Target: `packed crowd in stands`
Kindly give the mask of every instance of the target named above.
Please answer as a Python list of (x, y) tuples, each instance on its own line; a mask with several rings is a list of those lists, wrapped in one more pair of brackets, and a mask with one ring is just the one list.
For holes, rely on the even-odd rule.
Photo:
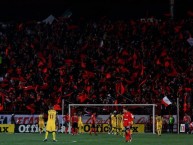
[(15, 24), (1, 25), (0, 30), (0, 88), (1, 104), (0, 102), (1, 113), (27, 113), (34, 114), (47, 109), (50, 104), (54, 105), (56, 110), (61, 110), (61, 100), (64, 99), (66, 108), (69, 103), (87, 103), (91, 104), (95, 103), (106, 104), (122, 103), (143, 104), (157, 104), (157, 110), (163, 110), (168, 108), (161, 105), (161, 101), (164, 96), (168, 97), (172, 103), (169, 108), (170, 112), (175, 114), (176, 106), (176, 98), (179, 97), (180, 103), (180, 109), (184, 112), (190, 112), (192, 101), (191, 99), (193, 86), (193, 48), (191, 45), (191, 38), (193, 34), (193, 21), (189, 20), (172, 21), (168, 20), (156, 21), (151, 22), (136, 20), (111, 20), (105, 16), (98, 20), (89, 20), (82, 18), (74, 20), (73, 18), (65, 19), (60, 18), (51, 24), (28, 22)]

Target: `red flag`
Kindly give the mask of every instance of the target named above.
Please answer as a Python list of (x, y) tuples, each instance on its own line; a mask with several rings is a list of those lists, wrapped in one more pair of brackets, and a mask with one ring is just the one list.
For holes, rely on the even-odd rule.
[(1, 99), (0, 104), (0, 111), (3, 111), (4, 98), (6, 95), (1, 92), (0, 93), (0, 101)]
[(165, 66), (167, 69), (170, 65), (169, 61), (166, 61), (164, 65), (165, 65)]
[(91, 89), (91, 88), (90, 84), (89, 86), (86, 86), (86, 89), (89, 94)]
[(69, 97), (74, 93), (72, 92), (67, 94), (63, 97)]
[(121, 94), (122, 96), (125, 92), (125, 86), (124, 88), (122, 81), (121, 84)]
[(38, 67), (45, 65), (44, 64), (41, 60), (38, 64)]
[(82, 103), (86, 101), (87, 99), (87, 94), (80, 94), (79, 96), (78, 94), (78, 99), (80, 103)]
[(111, 78), (111, 74), (110, 73), (106, 73), (106, 78), (109, 79)]
[(187, 112), (187, 103), (184, 103), (183, 106), (183, 111), (186, 112)]
[(56, 101), (57, 104), (61, 104), (62, 100), (61, 98), (62, 98), (60, 95)]
[(118, 95), (123, 95), (125, 92), (125, 88), (122, 82), (120, 82), (116, 84), (115, 87), (117, 94)]
[(42, 71), (43, 73), (47, 73), (48, 69), (46, 68), (45, 67)]
[(115, 86), (116, 93), (119, 95), (120, 93), (119, 94), (119, 89), (120, 87), (118, 82)]
[(186, 88), (184, 90), (187, 92), (189, 92), (193, 89), (189, 88)]
[(4, 108), (2, 104), (0, 104), (0, 111), (3, 111)]
[(61, 105), (55, 104), (54, 106), (54, 110), (58, 111), (62, 110), (60, 106)]
[(33, 105), (27, 105), (26, 108), (28, 110), (32, 113), (30, 114), (34, 114), (35, 112), (35, 108), (34, 110)]

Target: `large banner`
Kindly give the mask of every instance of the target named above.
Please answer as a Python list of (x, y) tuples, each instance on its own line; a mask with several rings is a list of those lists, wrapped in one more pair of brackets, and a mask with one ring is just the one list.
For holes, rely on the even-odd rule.
[[(20, 124), (16, 125), (16, 133), (35, 133), (39, 132), (38, 126), (37, 124), (33, 125)], [(97, 124), (96, 127), (96, 132), (101, 133), (108, 132), (109, 128), (109, 125), (107, 124)], [(131, 129), (133, 133), (144, 133), (144, 124), (134, 124)], [(83, 132), (90, 132), (91, 126), (91, 124), (83, 124)], [(61, 124), (60, 127), (57, 132), (63, 132), (65, 129), (64, 125), (63, 128)]]
[[(21, 130), (18, 132), (36, 132), (37, 128), (38, 120), (39, 120), (38, 115), (15, 115), (15, 119), (17, 123), (16, 131), (17, 130)], [(143, 126), (147, 125), (148, 123), (151, 127), (152, 121), (152, 116), (148, 115), (135, 115), (134, 123), (137, 124), (144, 124)], [(98, 115), (97, 118), (97, 124), (102, 128), (99, 130), (106, 130), (106, 124), (108, 124), (108, 121), (109, 115)], [(0, 124), (10, 124), (11, 122), (11, 115), (0, 115)], [(89, 127), (88, 126), (90, 122), (90, 116), (82, 116), (82, 120), (85, 125), (84, 127), (84, 129), (86, 133), (88, 129), (89, 131)], [(170, 115), (164, 115), (163, 118), (163, 124), (168, 124), (169, 116)], [(63, 117), (62, 115), (58, 115), (60, 125), (61, 123), (61, 127), (64, 122)], [(177, 124), (177, 117), (178, 116), (174, 115), (175, 120), (174, 124)], [(142, 128), (141, 126), (139, 127), (138, 125), (138, 130), (140, 129), (139, 133), (140, 132), (142, 132), (140, 128)], [(174, 132), (177, 131), (177, 127), (174, 127)], [(31, 131), (30, 128), (33, 128)], [(21, 126), (22, 125), (24, 126)], [(21, 128), (18, 128), (19, 127)]]

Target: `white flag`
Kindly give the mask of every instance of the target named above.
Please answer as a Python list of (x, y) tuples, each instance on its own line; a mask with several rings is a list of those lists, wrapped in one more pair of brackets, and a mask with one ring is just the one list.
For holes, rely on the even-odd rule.
[(170, 105), (171, 104), (173, 103), (167, 98), (169, 97), (165, 96), (162, 100), (162, 105), (163, 103), (166, 107)]

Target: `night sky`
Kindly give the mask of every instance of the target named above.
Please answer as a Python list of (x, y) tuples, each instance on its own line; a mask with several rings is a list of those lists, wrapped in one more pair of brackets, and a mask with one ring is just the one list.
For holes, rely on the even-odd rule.
[[(162, 17), (164, 12), (169, 12), (169, 0), (112, 0), (46, 0), (48, 1), (40, 0), (0, 0), (0, 21), (22, 20), (26, 20), (33, 19), (40, 20), (46, 18), (50, 13), (56, 16), (60, 16), (65, 10), (69, 9), (73, 12), (73, 16), (84, 16), (88, 17), (103, 16), (105, 15), (117, 18), (126, 17), (134, 17), (138, 18), (142, 17), (151, 16)], [(183, 17), (189, 9), (193, 11), (193, 0), (175, 0), (175, 13), (176, 17)]]

